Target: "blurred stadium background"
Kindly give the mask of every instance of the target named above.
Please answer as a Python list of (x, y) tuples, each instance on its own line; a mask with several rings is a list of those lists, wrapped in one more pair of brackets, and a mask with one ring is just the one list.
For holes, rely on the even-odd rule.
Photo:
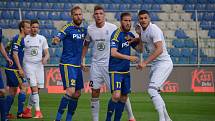
[[(92, 17), (94, 6), (98, 4), (104, 6), (106, 13), (106, 20), (119, 26), (119, 17), (121, 12), (127, 11), (132, 13), (132, 32), (137, 22), (137, 14), (138, 10), (145, 9), (150, 11), (152, 22), (158, 25), (163, 30), (165, 37), (169, 53), (170, 54), (174, 64), (174, 69), (170, 77), (165, 83), (164, 90), (163, 92), (187, 92), (185, 93), (176, 93), (164, 94), (164, 98), (167, 102), (167, 106), (174, 121), (215, 121), (214, 112), (215, 106), (214, 85), (215, 63), (215, 0), (0, 0), (0, 26), (3, 30), (3, 42), (5, 46), (18, 31), (18, 22), (23, 19), (39, 19), (40, 23), (40, 34), (44, 35), (48, 41), (50, 49), (49, 50), (51, 58), (45, 68), (46, 81), (44, 93), (42, 93), (41, 106), (46, 116), (44, 120), (49, 121), (53, 119), (57, 109), (57, 106), (61, 96), (46, 93), (63, 93), (62, 84), (58, 68), (57, 68), (62, 51), (62, 44), (58, 45), (51, 45), (51, 38), (56, 35), (58, 31), (62, 26), (71, 21), (70, 12), (71, 7), (78, 5), (83, 9), (84, 19), (82, 26), (86, 27), (94, 21)], [(131, 65), (132, 84), (132, 89), (134, 93), (131, 94), (131, 99), (134, 106), (134, 113), (138, 121), (154, 121), (158, 118), (147, 94), (138, 93), (146, 90), (147, 86), (148, 68), (142, 72), (136, 71), (134, 65)], [(77, 121), (89, 120), (90, 115), (89, 104), (90, 94), (83, 94), (79, 103), (79, 107), (77, 111), (76, 120)], [(102, 99), (101, 119), (104, 119), (106, 108), (106, 103), (110, 94), (106, 93), (101, 99)], [(85, 74), (84, 73), (85, 83), (84, 93), (90, 93), (90, 89), (88, 85), (89, 73)], [(86, 58), (86, 64), (90, 64), (92, 53), (90, 48)], [(191, 92), (213, 92), (209, 94), (194, 94)], [(5, 64), (3, 57), (0, 57), (1, 64)], [(143, 58), (147, 58), (148, 54), (142, 54)], [(140, 56), (141, 55), (133, 51), (132, 54)], [(16, 106), (13, 107), (14, 115), (16, 110)], [(104, 86), (103, 91), (104, 92), (108, 91)], [(127, 119), (124, 115), (123, 120)]]

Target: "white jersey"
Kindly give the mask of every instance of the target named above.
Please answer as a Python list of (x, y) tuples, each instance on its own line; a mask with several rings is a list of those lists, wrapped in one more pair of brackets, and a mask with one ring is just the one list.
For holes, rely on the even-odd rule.
[(24, 59), (23, 61), (26, 62), (36, 63), (40, 63), (42, 60), (42, 56), (43, 50), (49, 48), (47, 42), (46, 38), (44, 36), (37, 34), (37, 35), (33, 37), (29, 35), (26, 36), (24, 40), (25, 44)]
[(148, 27), (147, 27), (145, 31), (144, 32), (141, 26), (141, 39), (144, 44), (145, 52), (149, 54), (149, 55), (154, 52), (155, 48), (154, 43), (159, 42), (157, 41), (162, 41), (163, 47), (162, 45), (163, 50), (162, 54), (161, 54), (152, 62), (158, 62), (156, 61), (164, 60), (171, 61), (170, 55), (168, 53), (166, 47), (165, 40), (163, 34), (163, 33), (159, 27), (157, 25), (150, 23)]
[(89, 26), (88, 27), (88, 32), (86, 37), (86, 41), (91, 42), (92, 42), (93, 46), (93, 50), (92, 63), (96, 63), (96, 64), (104, 66), (108, 66), (109, 62), (110, 50), (110, 39), (113, 32), (113, 31), (117, 29), (117, 26), (113, 24), (106, 22), (105, 21), (105, 25), (101, 28), (99, 28), (95, 25), (97, 24), (92, 24)]

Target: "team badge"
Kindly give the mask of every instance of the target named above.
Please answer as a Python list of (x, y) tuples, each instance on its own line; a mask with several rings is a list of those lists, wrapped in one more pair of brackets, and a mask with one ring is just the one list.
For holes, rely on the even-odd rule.
[(31, 55), (34, 56), (38, 55), (38, 50), (36, 49), (32, 49), (31, 51)]
[(105, 45), (104, 42), (99, 42), (97, 45), (97, 50), (102, 51), (105, 49)]

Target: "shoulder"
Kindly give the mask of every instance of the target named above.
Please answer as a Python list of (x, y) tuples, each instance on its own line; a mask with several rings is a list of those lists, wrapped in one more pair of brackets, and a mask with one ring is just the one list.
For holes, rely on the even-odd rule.
[(154, 31), (161, 32), (161, 29), (155, 24), (151, 24), (150, 27), (151, 30)]
[(118, 27), (114, 24), (107, 22), (105, 22), (106, 27), (108, 27), (108, 28), (116, 30), (117, 28)]
[(39, 39), (46, 40), (46, 39), (43, 35), (37, 34), (36, 38), (37, 37)]
[(61, 31), (64, 31), (68, 29), (73, 29), (74, 28), (74, 24), (73, 23), (70, 23), (66, 24), (66, 25), (62, 27)]
[(89, 30), (91, 30), (97, 28), (95, 24), (94, 22), (94, 24), (90, 24), (87, 28)]

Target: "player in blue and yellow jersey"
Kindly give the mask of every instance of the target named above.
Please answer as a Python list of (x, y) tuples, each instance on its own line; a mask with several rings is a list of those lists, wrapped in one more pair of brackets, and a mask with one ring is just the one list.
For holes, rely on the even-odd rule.
[(15, 35), (10, 45), (9, 55), (10, 55), (11, 60), (13, 60), (13, 66), (7, 65), (7, 69), (6, 67), (5, 71), (7, 79), (7, 86), (9, 86), (9, 93), (6, 99), (7, 102), (6, 107), (6, 113), (8, 118), (16, 118), (11, 114), (9, 114), (10, 109), (14, 101), (14, 98), (17, 92), (17, 89), (19, 86), (20, 90), (18, 97), (18, 107), (17, 118), (21, 118), (25, 116), (22, 115), (23, 111), (24, 103), (26, 98), (27, 84), (27, 83), (24, 79), (24, 73), (22, 65), (24, 54), (24, 46), (25, 48), (24, 41), (24, 37), (28, 34), (30, 33), (30, 22), (25, 20), (24, 20), (19, 23), (19, 29), (20, 33), (17, 35)]
[(136, 41), (132, 38), (136, 37), (130, 32), (129, 33), (131, 26), (131, 14), (129, 13), (122, 13), (121, 16), (121, 22), (120, 20), (121, 27), (116, 30), (112, 33), (110, 46), (111, 48), (111, 54), (109, 63), (110, 83), (111, 90), (112, 94), (112, 98), (109, 100), (106, 121), (111, 121), (111, 118), (114, 111), (115, 111), (115, 114), (114, 121), (120, 121), (125, 104), (126, 101), (130, 92), (130, 74), (129, 70), (130, 66), (130, 61), (132, 62), (136, 62), (139, 60), (138, 57), (130, 55), (130, 51), (131, 47), (137, 50), (141, 49), (141, 45), (140, 41)]
[[(5, 108), (6, 108), (5, 104), (6, 102), (5, 97), (5, 93), (4, 84), (2, 79), (1, 70), (0, 72), (0, 107), (1, 107), (0, 109), (1, 121), (7, 121), (6, 117)], [(13, 63), (13, 61), (8, 57), (4, 47), (2, 43), (2, 30), (0, 27), (0, 51), (4, 58), (5, 58), (9, 65), (12, 65)]]
[(74, 113), (76, 109), (78, 100), (81, 94), (81, 90), (83, 87), (83, 81), (81, 67), (81, 57), (84, 39), (86, 35), (87, 31), (84, 27), (80, 27), (83, 18), (81, 8), (78, 6), (76, 6), (71, 9), (71, 14), (73, 22), (63, 27), (56, 37), (53, 38), (53, 43), (55, 44), (60, 42), (61, 40), (63, 43), (63, 51), (59, 67), (60, 67), (60, 71), (63, 83), (64, 89), (66, 90), (66, 94), (62, 97), (58, 110), (56, 118), (56, 121), (60, 121), (62, 117), (62, 115), (66, 107), (68, 106), (67, 116), (66, 117), (66, 121), (70, 121), (72, 120), (72, 116)]

